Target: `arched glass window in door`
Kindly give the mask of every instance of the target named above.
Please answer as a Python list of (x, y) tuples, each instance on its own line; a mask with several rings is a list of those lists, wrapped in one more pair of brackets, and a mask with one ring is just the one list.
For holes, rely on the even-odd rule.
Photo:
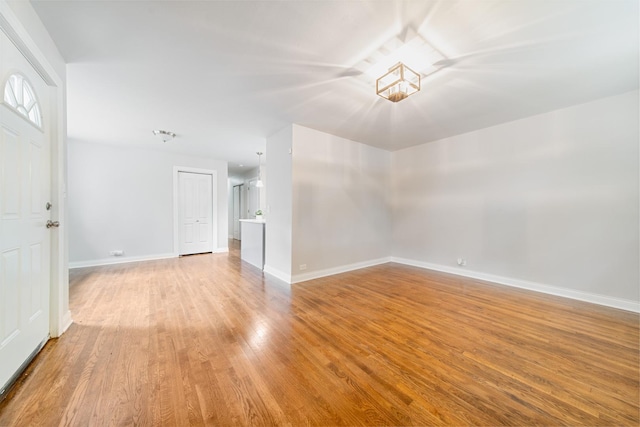
[(26, 118), (39, 128), (42, 128), (42, 120), (40, 111), (40, 107), (35, 96), (33, 89), (27, 80), (21, 74), (11, 74), (7, 80), (4, 89), (4, 103)]

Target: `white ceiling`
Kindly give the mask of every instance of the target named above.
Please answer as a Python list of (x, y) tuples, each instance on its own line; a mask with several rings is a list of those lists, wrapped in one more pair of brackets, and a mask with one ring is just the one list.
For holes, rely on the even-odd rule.
[[(256, 151), (265, 151), (265, 138), (292, 122), (381, 148), (395, 150), (638, 88), (639, 28), (638, 0), (584, 0), (304, 1), (106, 1), (84, 0), (63, 1), (31, 0), (35, 8), (68, 64), (68, 139), (174, 151), (228, 160), (231, 173), (241, 171), (236, 165), (257, 166)], [(444, 68), (423, 80), (421, 92), (395, 105), (375, 95), (373, 82), (367, 83), (354, 66), (388, 40), (403, 33), (411, 27), (448, 58)], [(151, 134), (152, 129), (164, 129), (178, 133), (175, 140), (165, 144)]]

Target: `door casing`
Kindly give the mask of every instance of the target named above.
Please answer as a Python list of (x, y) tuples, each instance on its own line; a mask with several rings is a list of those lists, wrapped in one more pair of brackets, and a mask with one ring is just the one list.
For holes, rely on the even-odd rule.
[(173, 238), (174, 244), (173, 252), (176, 257), (180, 256), (180, 236), (179, 232), (180, 228), (179, 219), (179, 173), (182, 172), (211, 175), (212, 179), (212, 220), (211, 224), (212, 242), (212, 251), (217, 253), (218, 237), (218, 209), (217, 186), (217, 171), (213, 170), (179, 166), (175, 166), (173, 170), (173, 222), (174, 234)]

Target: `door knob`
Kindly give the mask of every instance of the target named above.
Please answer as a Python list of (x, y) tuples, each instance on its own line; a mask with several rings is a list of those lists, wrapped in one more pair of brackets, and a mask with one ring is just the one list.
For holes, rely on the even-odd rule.
[(46, 227), (49, 228), (55, 228), (59, 227), (60, 224), (59, 221), (54, 221), (48, 220), (46, 224)]

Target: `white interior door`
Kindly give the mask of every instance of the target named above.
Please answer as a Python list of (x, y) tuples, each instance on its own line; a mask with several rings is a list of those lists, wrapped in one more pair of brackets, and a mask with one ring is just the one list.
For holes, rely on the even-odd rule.
[(233, 237), (236, 241), (241, 239), (240, 225), (241, 211), (242, 210), (241, 203), (241, 192), (243, 185), (238, 185), (233, 187)]
[(212, 252), (213, 248), (212, 235), (212, 214), (213, 210), (212, 187), (212, 175), (187, 172), (178, 172), (179, 233), (179, 254), (184, 255)]
[[(51, 178), (50, 173), (51, 155), (48, 122), (48, 88), (46, 84), (8, 38), (0, 30), (0, 83), (4, 93), (0, 101), (0, 393), (29, 358), (49, 337), (50, 251), (50, 233), (55, 232), (55, 228), (47, 229), (46, 224), (50, 217), (46, 204), (51, 194)], [(5, 85), (10, 75), (22, 76), (28, 84), (20, 83), (19, 78), (14, 79), (8, 95)], [(37, 117), (42, 124), (38, 127), (32, 121)], [(39, 105), (40, 112), (34, 112), (34, 103)]]

